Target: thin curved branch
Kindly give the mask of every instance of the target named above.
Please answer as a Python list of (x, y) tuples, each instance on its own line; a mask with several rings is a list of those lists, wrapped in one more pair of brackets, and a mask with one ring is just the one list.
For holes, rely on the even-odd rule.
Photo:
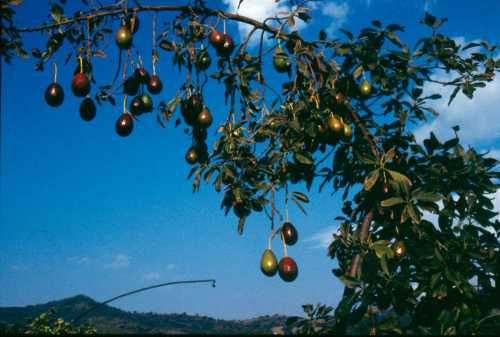
[(212, 286), (215, 287), (216, 279), (205, 279), (203, 280), (197, 280), (177, 281), (164, 283), (145, 287), (122, 294), (114, 297), (103, 302), (101, 302), (93, 306), (83, 313), (73, 319), (72, 322), (73, 324), (91, 312), (98, 308), (118, 299), (137, 293), (153, 289), (170, 285), (180, 284), (201, 283), (212, 283)]

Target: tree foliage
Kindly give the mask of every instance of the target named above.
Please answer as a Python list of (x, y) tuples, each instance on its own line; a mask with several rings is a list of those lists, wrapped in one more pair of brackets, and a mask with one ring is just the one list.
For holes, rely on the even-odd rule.
[[(136, 3), (130, 8), (123, 2), (94, 8), (82, 0), (82, 10), (72, 15), (65, 13), (64, 1), (52, 1), (49, 20), (40, 26), (20, 29), (11, 26), (2, 40), (1, 53), (8, 62), (14, 51), (22, 50), (19, 34), (34, 31), (48, 32), (46, 49), (32, 49), (38, 71), (57, 52), (67, 51), (67, 62), (78, 56), (77, 69), (95, 82), (91, 67), (93, 58), (104, 56), (106, 43), (113, 38), (114, 22), (151, 13), (176, 12), (175, 16), (155, 32), (154, 63), (167, 53), (185, 79), (174, 96), (157, 102), (154, 111), (160, 126), (175, 118), (175, 126), (186, 122), (196, 156), (191, 158), (193, 166), (189, 174), (196, 192), (203, 180), (223, 194), (222, 208), (227, 214), (232, 208), (238, 219), (238, 232), (243, 233), (245, 221), (254, 212), (265, 212), (271, 219), (275, 211), (274, 194), (294, 184), (304, 184), (308, 190), (342, 192), (342, 213), (336, 218), (339, 228), (329, 248), (329, 256), (339, 262), (333, 272), (347, 287), (331, 318), (326, 320), (331, 308), (304, 306), (310, 319), (301, 332), (332, 331), (342, 333), (373, 314), (373, 306), (385, 314), (371, 320), (370, 332), (437, 334), (493, 333), (499, 326), (498, 292), (500, 226), (490, 197), (498, 189), (498, 161), (460, 143), (458, 125), (452, 139), (439, 141), (433, 133), (421, 144), (417, 143), (412, 131), (419, 125), (438, 115), (433, 103), (444, 98), (450, 104), (460, 93), (472, 99), (475, 92), (492, 81), (500, 69), (499, 47), (483, 41), (462, 45), (439, 31), (446, 20), (427, 13), (421, 21), (430, 33), (411, 46), (400, 39), (403, 26), (396, 24), (385, 25), (376, 20), (357, 34), (341, 29), (342, 38), (331, 38), (322, 30), (315, 40), (307, 41), (291, 29), (296, 20), (309, 21), (308, 1), (282, 1), (295, 5), (293, 10), (262, 22), (209, 7), (204, 1), (195, 1), (192, 6), (178, 5), (152, 6)], [(216, 82), (223, 86), (228, 111), (226, 121), (219, 126), (213, 146), (209, 149), (205, 142), (206, 137), (186, 111), (202, 101), (206, 82)], [(124, 68), (122, 79), (101, 84), (94, 96), (97, 102), (114, 104), (127, 78), (127, 61), (141, 66), (140, 50), (134, 46), (120, 52), (118, 63)], [(217, 47), (215, 54), (207, 42), (209, 35), (230, 21), (241, 22), (254, 26), (247, 38), (227, 49)], [(429, 91), (429, 83), (454, 88), (449, 98)], [(293, 191), (291, 200), (302, 210), (309, 199), (305, 194)], [(11, 23), (13, 12), (11, 1), (2, 1), (3, 18)], [(272, 63), (281, 75), (278, 90), (275, 72), (263, 66)], [(249, 39), (260, 38), (259, 48), (248, 48)], [(319, 329), (323, 320), (335, 323)], [(176, 117), (178, 106), (184, 118)]]
[(11, 335), (27, 334), (28, 335), (66, 335), (70, 334), (87, 335), (92, 335), (96, 334), (96, 329), (87, 323), (79, 327), (75, 327), (72, 323), (68, 322), (60, 317), (56, 317), (56, 310), (52, 308), (27, 322), (23, 328), (16, 325), (6, 325), (0, 324), (0, 334)]

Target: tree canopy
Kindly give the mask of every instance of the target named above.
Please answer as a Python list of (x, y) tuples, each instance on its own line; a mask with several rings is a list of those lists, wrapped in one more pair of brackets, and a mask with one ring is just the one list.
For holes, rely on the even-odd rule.
[[(296, 20), (310, 20), (310, 1), (281, 0), (294, 8), (288, 13), (259, 22), (251, 18), (209, 7), (210, 3), (199, 0), (189, 5), (147, 5), (141, 1), (123, 1), (94, 7), (81, 0), (81, 10), (71, 14), (65, 12), (65, 0), (53, 1), (48, 20), (35, 27), (20, 28), (15, 25), (15, 1), (1, 0), (2, 16), (1, 55), (7, 63), (17, 54), (27, 58), (22, 34), (41, 31), (47, 34), (46, 48), (30, 50), (37, 70), (43, 70), (55, 53), (67, 53), (66, 62), (77, 62), (71, 91), (83, 99), (79, 110), (84, 120), (92, 120), (97, 105), (124, 103), (115, 129), (121, 137), (132, 133), (134, 120), (152, 113), (162, 128), (168, 121), (188, 127), (193, 144), (186, 154), (194, 191), (205, 181), (223, 194), (221, 207), (226, 214), (232, 210), (238, 219), (237, 231), (242, 234), (246, 219), (256, 212), (265, 212), (273, 225), (276, 211), (275, 194), (281, 192), (301, 209), (309, 202), (307, 194), (289, 190), (293, 184), (305, 184), (307, 189), (342, 193), (342, 213), (336, 218), (339, 228), (328, 250), (329, 256), (339, 262), (333, 272), (347, 288), (332, 317), (332, 308), (303, 306), (310, 319), (302, 323), (303, 332), (331, 331), (342, 333), (371, 316), (370, 332), (437, 334), (493, 333), (499, 329), (498, 287), (500, 262), (499, 224), (490, 196), (498, 189), (498, 161), (460, 143), (460, 127), (454, 127), (455, 138), (441, 140), (431, 133), (420, 145), (413, 134), (415, 127), (438, 115), (433, 103), (444, 98), (450, 105), (458, 94), (469, 97), (492, 81), (500, 70), (499, 47), (484, 40), (462, 46), (439, 31), (447, 20), (427, 13), (420, 21), (429, 31), (413, 45), (406, 44), (398, 35), (405, 28), (398, 24), (385, 24), (376, 20), (356, 34), (340, 28), (340, 38), (329, 37), (322, 29), (315, 40), (305, 40), (293, 27)], [(216, 141), (210, 146), (206, 145), (207, 133), (212, 123), (212, 116), (203, 99), (205, 84), (216, 82), (224, 87), (228, 117), (216, 130)], [(138, 50), (133, 43), (134, 35), (150, 29), (140, 25), (140, 16), (153, 15), (154, 19), (165, 12), (176, 13), (163, 27), (153, 27), (153, 67), (151, 76), (143, 67), (141, 56), (151, 52)], [(154, 68), (163, 53), (171, 53), (174, 66), (185, 76), (174, 97), (161, 97), (162, 84)], [(92, 59), (105, 55), (105, 48), (110, 43), (121, 49), (115, 76), (107, 83), (96, 83), (92, 69)], [(226, 31), (226, 22), (240, 22), (253, 26), (247, 37), (239, 42)], [(427, 91), (429, 83), (455, 88), (449, 98)], [(45, 93), (50, 105), (60, 105), (62, 87), (53, 87)], [(274, 85), (273, 72), (286, 73), (278, 88)], [(260, 40), (257, 48), (248, 47), (252, 37)], [(445, 72), (452, 79), (444, 81), (437, 74)], [(273, 64), (274, 71), (264, 71), (264, 64)]]

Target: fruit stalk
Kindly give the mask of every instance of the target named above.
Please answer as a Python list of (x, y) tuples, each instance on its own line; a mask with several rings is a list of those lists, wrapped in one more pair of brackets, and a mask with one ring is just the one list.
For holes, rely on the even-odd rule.
[(280, 229), (280, 233), (284, 248), (284, 257), (287, 257), (288, 255), (287, 249), (287, 245), (285, 241), (285, 239), (281, 230)]
[(57, 79), (58, 71), (57, 64), (54, 60), (52, 68), (53, 70), (53, 83), (57, 83)]
[(153, 48), (152, 53), (152, 61), (153, 75), (156, 75), (156, 65), (157, 59), (156, 40), (156, 27), (157, 13), (156, 11), (153, 15), (152, 22), (152, 44)]
[(82, 59), (81, 55), (78, 56), (80, 68), (80, 73), (83, 73), (84, 72), (83, 61), (83, 57)]
[(127, 113), (126, 106), (127, 99), (127, 95), (124, 95), (123, 102), (123, 113)]
[(288, 203), (289, 196), (288, 195), (288, 188), (286, 183), (285, 186), (285, 222), (289, 222), (289, 218)]

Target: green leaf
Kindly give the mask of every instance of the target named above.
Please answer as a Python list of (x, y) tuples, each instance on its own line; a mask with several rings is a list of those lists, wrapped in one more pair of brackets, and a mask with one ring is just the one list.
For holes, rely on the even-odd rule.
[(401, 40), (400, 39), (396, 34), (391, 31), (389, 32), (387, 32), (387, 37), (391, 42), (400, 47), (402, 46)]
[(450, 96), (450, 98), (448, 102), (448, 105), (450, 105), (457, 95), (460, 90), (460, 88), (458, 85), (454, 90)]
[(389, 272), (389, 271), (386, 258), (384, 257), (386, 256), (382, 256), (380, 259), (380, 262), (383, 272), (387, 275), (391, 274)]
[(405, 200), (399, 197), (392, 197), (382, 201), (381, 204), (382, 207), (391, 207), (405, 202)]
[(304, 194), (300, 192), (292, 192), (292, 195), (301, 201), (305, 203), (309, 203), (309, 198)]
[(393, 160), (395, 156), (396, 152), (394, 147), (392, 148), (384, 154), (384, 158), (385, 162), (389, 162)]
[(411, 203), (406, 206), (408, 210), (408, 213), (411, 218), (415, 223), (419, 224), (421, 220), (420, 217)]
[(307, 211), (305, 210), (304, 206), (295, 199), (290, 200), (295, 204), (296, 204), (299, 209), (306, 215), (307, 215)]
[(430, 192), (427, 192), (420, 189), (416, 189), (416, 190), (412, 192), (412, 198), (419, 201), (434, 202), (436, 202), (442, 199), (442, 198), (443, 197), (438, 194)]
[(391, 170), (386, 170), (391, 176), (395, 181), (403, 187), (405, 191), (409, 191), (410, 188), (412, 184), (409, 178), (406, 176), (398, 172)]
[(483, 318), (479, 321), (477, 323), (478, 328), (483, 322), (492, 318), (499, 317), (500, 315), (500, 309), (494, 308), (493, 308), (487, 316)]
[(372, 248), (374, 249), (376, 255), (379, 259), (383, 257), (385, 255), (386, 251), (386, 247), (388, 247), (389, 243), (387, 240), (378, 240), (372, 244)]
[(311, 165), (313, 164), (313, 160), (311, 159), (309, 154), (305, 152), (301, 152), (303, 153), (295, 153), (295, 159), (299, 162), (306, 165)]
[(347, 275), (344, 275), (338, 278), (347, 286), (353, 287), (361, 285), (361, 282), (358, 280)]
[(362, 74), (364, 69), (362, 65), (360, 65), (353, 73), (353, 77), (356, 79), (360, 77)]
[(366, 191), (370, 191), (376, 183), (379, 178), (380, 174), (380, 170), (378, 169), (374, 169), (376, 170), (371, 171), (365, 179), (364, 182), (364, 187)]
[(64, 15), (64, 11), (62, 7), (56, 3), (53, 3), (50, 10), (50, 14), (55, 21), (58, 22), (62, 19)]

